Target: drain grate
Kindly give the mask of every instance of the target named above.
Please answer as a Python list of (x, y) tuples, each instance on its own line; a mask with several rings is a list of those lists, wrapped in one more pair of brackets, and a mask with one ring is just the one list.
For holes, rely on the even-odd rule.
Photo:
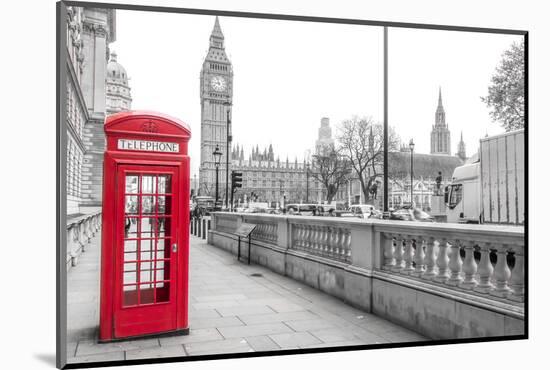
[(252, 277), (262, 277), (264, 276), (260, 273), (253, 273), (249, 275)]

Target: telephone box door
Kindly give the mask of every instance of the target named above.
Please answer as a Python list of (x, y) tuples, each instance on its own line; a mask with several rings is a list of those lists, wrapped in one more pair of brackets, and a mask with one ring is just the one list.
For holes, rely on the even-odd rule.
[(113, 309), (114, 315), (114, 337), (119, 338), (173, 330), (177, 328), (176, 287), (178, 242), (177, 237), (180, 224), (178, 209), (178, 189), (178, 167), (166, 166), (132, 165), (119, 165), (117, 169), (116, 202), (115, 274)]

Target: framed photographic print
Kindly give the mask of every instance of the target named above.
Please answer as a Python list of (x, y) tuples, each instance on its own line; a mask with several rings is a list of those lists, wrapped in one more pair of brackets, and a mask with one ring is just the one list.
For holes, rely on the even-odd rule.
[(57, 3), (58, 263), (57, 367), (71, 368), (357, 350), (518, 339), (527, 339), (527, 150), (527, 31), (214, 10), (64, 1)]

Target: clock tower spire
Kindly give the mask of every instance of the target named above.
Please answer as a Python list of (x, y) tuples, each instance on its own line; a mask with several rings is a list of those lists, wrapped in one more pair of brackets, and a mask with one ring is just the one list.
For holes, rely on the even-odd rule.
[(233, 91), (233, 72), (232, 65), (225, 51), (225, 39), (220, 24), (220, 19), (216, 17), (209, 41), (209, 48), (201, 69), (200, 78), (201, 124), (201, 147), (199, 177), (199, 195), (213, 195), (215, 191), (215, 174), (216, 170), (213, 153), (217, 145), (222, 152), (219, 169), (219, 187), (220, 201), (224, 197), (226, 173), (226, 165), (227, 155), (231, 158), (230, 153), (226, 153), (228, 135), (231, 131), (227, 121), (231, 122), (231, 111)]

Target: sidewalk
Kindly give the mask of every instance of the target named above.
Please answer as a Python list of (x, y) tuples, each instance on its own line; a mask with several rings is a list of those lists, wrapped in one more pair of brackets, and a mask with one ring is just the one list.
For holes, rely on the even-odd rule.
[(189, 313), (190, 335), (155, 339), (149, 339), (103, 344), (96, 343), (98, 321), (99, 261), (100, 237), (98, 233), (76, 267), (68, 273), (68, 363), (147, 358), (279, 350), (286, 349), (342, 346), (397, 342), (406, 342), (426, 340), (422, 336), (375, 316), (349, 306), (341, 301), (289, 278), (277, 274), (263, 267), (238, 263), (235, 257), (224, 251), (208, 245), (204, 240), (191, 236), (190, 260), (190, 304)]

